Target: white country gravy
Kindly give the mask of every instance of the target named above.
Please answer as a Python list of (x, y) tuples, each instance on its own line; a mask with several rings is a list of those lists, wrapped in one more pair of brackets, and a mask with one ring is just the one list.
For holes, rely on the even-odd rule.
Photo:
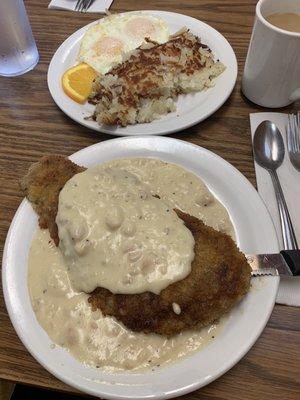
[[(170, 283), (180, 279), (188, 274), (193, 256), (193, 237), (172, 210), (178, 208), (201, 219), (207, 224), (234, 236), (234, 231), (226, 210), (213, 196), (202, 181), (193, 174), (176, 165), (153, 159), (119, 159), (90, 169), (73, 177), (61, 192), (57, 220), (61, 246), (57, 249), (50, 239), (48, 231), (38, 229), (31, 246), (29, 258), (28, 284), (34, 311), (39, 322), (54, 343), (68, 349), (75, 358), (92, 366), (110, 369), (114, 371), (135, 370), (165, 365), (198, 350), (214, 336), (220, 328), (220, 323), (197, 331), (187, 331), (168, 339), (155, 334), (132, 333), (112, 317), (103, 317), (100, 311), (92, 312), (88, 302), (88, 295), (79, 290), (91, 291), (100, 283), (114, 292), (132, 293), (146, 288), (157, 293)], [(180, 314), (180, 304), (172, 303), (173, 313)], [(175, 270), (177, 262), (179, 271)], [(123, 269), (118, 271), (117, 265)]]
[[(65, 185), (60, 194), (58, 211), (56, 220), (60, 239), (60, 248), (65, 259), (72, 285), (75, 290), (90, 293), (97, 287), (103, 287), (115, 293), (131, 294), (149, 291), (158, 294), (171, 283), (185, 278), (190, 272), (193, 258), (194, 237), (170, 206), (154, 196), (149, 185), (145, 184), (137, 173), (129, 171), (117, 162), (94, 167), (74, 176)], [(141, 169), (143, 161), (137, 159), (134, 165)], [(161, 169), (163, 164), (159, 162)]]
[(204, 345), (219, 331), (220, 325), (212, 325), (199, 331), (185, 332), (170, 339), (154, 334), (133, 333), (127, 329), (113, 318), (109, 317), (103, 317), (100, 311), (92, 312), (88, 301), (88, 294), (75, 292), (72, 288), (61, 252), (55, 246), (49, 237), (48, 231), (38, 229), (34, 238), (30, 252), (29, 261), (29, 271), (28, 280), (32, 304), (38, 321), (54, 343), (67, 349), (76, 359), (93, 367), (98, 367), (115, 372), (125, 370), (137, 370), (162, 366), (200, 349)]

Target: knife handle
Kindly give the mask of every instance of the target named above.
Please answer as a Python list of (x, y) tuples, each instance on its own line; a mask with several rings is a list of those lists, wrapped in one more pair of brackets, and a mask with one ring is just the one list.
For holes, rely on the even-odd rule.
[(279, 253), (281, 253), (289, 267), (294, 277), (295, 276), (300, 276), (300, 250), (283, 250)]

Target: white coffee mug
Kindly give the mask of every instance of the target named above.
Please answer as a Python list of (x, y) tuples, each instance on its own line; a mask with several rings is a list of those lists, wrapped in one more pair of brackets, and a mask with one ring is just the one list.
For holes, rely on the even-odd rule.
[(247, 98), (258, 105), (271, 108), (283, 107), (291, 103), (300, 98), (300, 33), (287, 31), (274, 26), (264, 18), (274, 13), (283, 13), (300, 12), (300, 0), (259, 0), (256, 6), (256, 16), (246, 60), (242, 82), (242, 91)]

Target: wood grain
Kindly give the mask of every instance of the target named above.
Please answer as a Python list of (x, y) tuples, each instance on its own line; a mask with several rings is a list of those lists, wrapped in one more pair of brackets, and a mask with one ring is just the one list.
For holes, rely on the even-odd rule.
[[(59, 45), (74, 31), (97, 18), (96, 14), (83, 14), (47, 9), (48, 0), (25, 0), (26, 5), (40, 52), (40, 62), (34, 70), (26, 75), (14, 78), (0, 78), (0, 250), (2, 254), (5, 239), (11, 220), (22, 198), (18, 186), (18, 181), (30, 164), (44, 154), (54, 153), (68, 155), (82, 148), (104, 140), (111, 139), (109, 135), (98, 134), (76, 124), (61, 112), (53, 102), (47, 88), (47, 69), (52, 56)], [(249, 127), (249, 113), (265, 110), (250, 103), (240, 93), (240, 78), (251, 32), (256, 0), (205, 0), (187, 0), (180, 2), (173, 0), (158, 1), (150, 0), (142, 4), (135, 0), (114, 0), (112, 11), (127, 11), (139, 9), (157, 9), (179, 12), (201, 19), (220, 31), (231, 43), (236, 53), (239, 66), (239, 78), (233, 93), (221, 109), (204, 122), (173, 136), (199, 145), (211, 150), (227, 160), (235, 166), (255, 185), (255, 181)], [(286, 400), (294, 400), (300, 397), (299, 365), (300, 355), (300, 326), (299, 309), (276, 305), (266, 329), (248, 354), (234, 367), (222, 377), (204, 388), (184, 397), (188, 399), (203, 400), (255, 400), (259, 399)], [(0, 378), (73, 393), (74, 390), (56, 379), (40, 366), (29, 354), (19, 340), (9, 320), (1, 291), (0, 304)], [(296, 110), (299, 104), (285, 108), (285, 111)]]

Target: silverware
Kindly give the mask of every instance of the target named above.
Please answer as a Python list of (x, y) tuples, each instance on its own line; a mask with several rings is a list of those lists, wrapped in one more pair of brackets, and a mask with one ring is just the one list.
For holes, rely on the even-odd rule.
[(300, 250), (284, 250), (277, 254), (246, 255), (247, 260), (252, 269), (251, 276), (271, 275), (275, 276), (279, 275), (294, 276), (300, 276)]
[(298, 249), (297, 241), (281, 186), (276, 171), (283, 161), (285, 151), (282, 137), (276, 125), (270, 121), (263, 121), (257, 128), (254, 135), (253, 146), (253, 150), (255, 159), (258, 164), (269, 172), (272, 180), (275, 192), (280, 218), (284, 247), (287, 250), (294, 250)]
[(290, 160), (293, 166), (299, 171), (300, 171), (300, 112), (298, 112), (297, 115), (292, 114), (288, 115), (288, 123), (286, 129), (286, 134), (288, 151)]
[(86, 12), (89, 8), (94, 2), (96, 0), (77, 0), (76, 6), (75, 7), (75, 11), (84, 12)]

